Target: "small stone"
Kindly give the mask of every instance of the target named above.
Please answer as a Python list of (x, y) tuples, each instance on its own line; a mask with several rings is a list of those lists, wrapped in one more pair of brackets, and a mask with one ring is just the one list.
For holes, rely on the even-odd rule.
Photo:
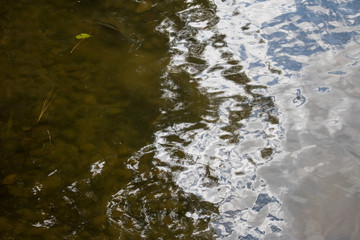
[(149, 10), (152, 6), (152, 3), (149, 1), (145, 1), (147, 0), (143, 1), (138, 5), (136, 9), (136, 13), (142, 13)]
[(15, 183), (17, 181), (18, 177), (18, 175), (14, 173), (12, 174), (11, 174), (7, 176), (3, 179), (2, 184), (6, 185)]
[(104, 230), (105, 229), (105, 225), (107, 221), (106, 215), (104, 214), (97, 216), (92, 219), (92, 221), (95, 227), (101, 230)]
[(8, 231), (13, 228), (13, 227), (8, 218), (4, 217), (0, 217), (0, 231)]

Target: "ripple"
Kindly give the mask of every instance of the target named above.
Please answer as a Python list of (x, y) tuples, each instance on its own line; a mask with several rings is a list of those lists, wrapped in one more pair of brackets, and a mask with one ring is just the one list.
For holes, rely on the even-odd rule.
[[(231, 239), (254, 239), (287, 237), (291, 217), (282, 205), (284, 200), (283, 195), (292, 188), (284, 183), (278, 192), (258, 173), (278, 162), (285, 161), (283, 157), (285, 153), (282, 142), (291, 143), (290, 131), (309, 131), (315, 134), (321, 127), (316, 126), (315, 121), (324, 122), (324, 119), (313, 120), (314, 124), (307, 120), (310, 116), (309, 105), (313, 104), (314, 93), (329, 93), (330, 85), (321, 82), (310, 90), (307, 86), (316, 81), (304, 79), (304, 70), (309, 66), (308, 59), (327, 52), (331, 59), (333, 49), (341, 48), (358, 38), (358, 31), (354, 31), (356, 13), (348, 8), (354, 3), (310, 3), (302, 1), (291, 1), (286, 3), (270, 1), (215, 1), (216, 5), (211, 11), (210, 18), (214, 19), (214, 12), (219, 17), (214, 25), (205, 24), (204, 13), (195, 13), (191, 10), (203, 11), (199, 6), (193, 6), (190, 10), (179, 13), (184, 23), (180, 26), (173, 21), (165, 31), (170, 35), (171, 47), (182, 51), (174, 52), (168, 71), (178, 74), (186, 72), (187, 77), (182, 80), (194, 83), (192, 91), (197, 92), (204, 100), (200, 102), (194, 102), (180, 110), (167, 106), (162, 106), (163, 112), (173, 112), (172, 118), (164, 117), (171, 127), (158, 129), (155, 135), (155, 157), (163, 163), (181, 166), (175, 171), (170, 171), (180, 188), (218, 206), (219, 212), (217, 218), (211, 221), (218, 238)], [(333, 134), (342, 126), (337, 115), (333, 111), (325, 122), (327, 130)], [(191, 130), (184, 129), (179, 132), (175, 130), (179, 124), (177, 120), (179, 115), (192, 115), (185, 123), (191, 125)], [(179, 88), (168, 88), (178, 83), (168, 78), (170, 84), (161, 89), (165, 92), (172, 91), (175, 95), (181, 92)], [(347, 76), (344, 70), (324, 71), (330, 75)], [(196, 49), (195, 59), (189, 58), (192, 54), (192, 49)], [(325, 134), (317, 132), (317, 137), (324, 139)], [(300, 145), (308, 140), (305, 136), (300, 141)], [(173, 151), (180, 151), (181, 155), (174, 156)], [(175, 31), (180, 31), (181, 35), (176, 37)], [(275, 176), (267, 181), (276, 181)], [(164, 136), (172, 136), (171, 141)], [(319, 103), (324, 104), (323, 99)]]

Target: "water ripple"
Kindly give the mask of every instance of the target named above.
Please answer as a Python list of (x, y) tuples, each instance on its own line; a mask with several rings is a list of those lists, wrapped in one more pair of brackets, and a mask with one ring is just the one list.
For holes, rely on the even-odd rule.
[[(285, 3), (276, 0), (258, 1), (225, 1), (215, 0), (206, 4), (190, 0), (188, 9), (177, 12), (175, 18), (166, 18), (156, 30), (168, 36), (171, 49), (171, 61), (164, 75), (162, 113), (151, 149), (156, 161), (155, 166), (170, 175), (186, 194), (197, 196), (219, 208), (217, 213), (201, 216), (193, 212), (185, 215), (194, 219), (207, 218), (219, 239), (276, 239), (282, 237), (289, 239), (312, 236), (313, 232), (302, 234), (288, 234), (292, 224), (291, 214), (283, 207), (285, 196), (297, 186), (296, 181), (290, 174), (294, 172), (301, 179), (306, 179), (308, 173), (325, 166), (321, 163), (294, 170), (283, 163), (288, 157), (293, 165), (303, 152), (312, 151), (316, 145), (308, 134), (327, 142), (326, 128), (331, 136), (343, 128), (338, 111), (351, 100), (341, 98), (325, 118), (319, 117), (312, 119), (313, 110), (308, 107), (315, 105), (324, 115), (329, 104), (323, 96), (335, 90), (325, 83), (314, 87), (317, 81), (304, 79), (304, 71), (310, 64), (308, 60), (326, 53), (330, 59), (334, 50), (343, 48), (359, 39), (358, 2), (326, 1), (312, 3), (305, 1), (289, 1)], [(344, 68), (334, 70), (329, 68), (326, 76), (348, 76)], [(354, 68), (360, 60), (355, 55), (347, 54), (348, 67)], [(293, 194), (290, 198), (297, 203), (305, 203), (308, 199)], [(315, 228), (318, 237), (327, 236), (326, 231), (320, 234)], [(359, 88), (355, 87), (351, 92), (355, 97)], [(290, 151), (283, 145), (288, 146), (297, 151)], [(316, 222), (307, 226), (316, 228)], [(317, 120), (325, 124), (320, 127)], [(267, 169), (272, 169), (273, 173), (267, 173)], [(134, 166), (140, 161), (135, 159)]]
[[(178, 14), (184, 22), (181, 29), (169, 19), (163, 23), (160, 31), (168, 32), (174, 54), (169, 69), (169, 73), (165, 75), (167, 82), (163, 87), (165, 101), (173, 103), (162, 107), (162, 111), (166, 113), (164, 118), (170, 126), (166, 128), (161, 128), (155, 133), (156, 139), (154, 144), (156, 158), (174, 168), (180, 166), (179, 170), (171, 171), (177, 183), (185, 192), (194, 194), (207, 201), (218, 205), (220, 213), (211, 223), (218, 233), (218, 237), (245, 236), (250, 232), (259, 236), (265, 234), (263, 229), (272, 219), (264, 220), (265, 225), (261, 228), (250, 223), (253, 219), (254, 214), (262, 209), (278, 219), (282, 218), (281, 213), (276, 211), (280, 203), (273, 194), (268, 191), (264, 182), (257, 177), (257, 168), (271, 160), (278, 150), (280, 141), (283, 136), (283, 130), (279, 122), (279, 116), (273, 97), (268, 95), (267, 86), (252, 82), (244, 70), (245, 60), (249, 60), (251, 55), (242, 44), (237, 48), (229, 47), (229, 43), (237, 42), (252, 38), (254, 33), (260, 42), (261, 36), (245, 21), (240, 35), (230, 32), (227, 28), (229, 20), (231, 26), (235, 23), (233, 15), (221, 16), (217, 25), (199, 25), (192, 22), (199, 14), (191, 11), (186, 11), (187, 16), (183, 17), (184, 11)], [(176, 103), (170, 96), (182, 95), (182, 91), (200, 93), (204, 101), (200, 102), (194, 102), (181, 109), (175, 106), (187, 104), (180, 99)], [(178, 114), (192, 116), (188, 122), (176, 123)], [(272, 232), (278, 232), (281, 227), (277, 222), (271, 223)], [(189, 56), (196, 56), (196, 65), (189, 60)], [(180, 37), (171, 33), (176, 31), (181, 31)], [(256, 45), (262, 48), (262, 43), (252, 40)], [(217, 15), (230, 11), (217, 10)], [(269, 64), (261, 64), (268, 72)], [(182, 82), (177, 81), (182, 76)], [(170, 111), (173, 117), (169, 118)], [(280, 73), (274, 69), (275, 74)], [(195, 55), (193, 49), (197, 50)], [(184, 78), (185, 73), (188, 77)]]

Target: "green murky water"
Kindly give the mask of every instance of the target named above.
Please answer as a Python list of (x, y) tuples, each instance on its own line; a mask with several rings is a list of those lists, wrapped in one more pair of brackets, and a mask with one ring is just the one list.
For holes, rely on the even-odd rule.
[[(173, 183), (169, 174), (153, 168), (153, 156), (147, 155), (141, 161), (138, 174), (126, 168), (127, 159), (141, 147), (152, 141), (152, 134), (160, 114), (161, 94), (160, 90), (161, 77), (169, 60), (167, 39), (154, 30), (164, 15), (169, 15), (183, 6), (177, 2), (165, 3), (126, 1), (3, 1), (0, 13), (0, 63), (1, 67), (0, 84), (0, 160), (1, 164), (0, 177), (0, 231), (3, 239), (140, 239), (142, 235), (152, 239), (191, 236), (194, 231), (204, 231), (198, 235), (212, 236), (207, 224), (210, 219), (200, 219), (195, 223), (185, 214), (195, 209), (203, 211), (217, 211), (209, 204), (201, 201), (195, 197), (186, 195)], [(117, 211), (107, 212), (109, 201), (116, 192), (129, 184), (141, 191), (123, 204), (127, 212)], [(70, 54), (71, 49), (79, 42), (74, 36), (82, 32), (92, 34), (91, 38), (85, 40)], [(109, 215), (114, 219), (122, 219), (125, 225), (112, 224)], [(146, 177), (139, 180), (141, 173)], [(37, 122), (43, 109), (44, 113)]]

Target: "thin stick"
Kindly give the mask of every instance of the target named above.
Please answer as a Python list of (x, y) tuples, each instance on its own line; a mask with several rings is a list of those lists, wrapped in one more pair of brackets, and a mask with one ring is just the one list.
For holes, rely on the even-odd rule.
[(45, 112), (49, 106), (53, 98), (53, 89), (52, 89), (44, 101), (40, 114), (38, 118), (37, 123), (38, 124), (42, 117)]
[(49, 130), (47, 130), (49, 140), (50, 146), (52, 144), (52, 140)]
[[(49, 144), (52, 145), (52, 140), (49, 130), (47, 129), (48, 136), (49, 140)], [(42, 152), (45, 147), (46, 143), (44, 143), (41, 149)]]
[(81, 42), (84, 41), (85, 38), (84, 38), (80, 40), (73, 48), (70, 52), (71, 54)]

